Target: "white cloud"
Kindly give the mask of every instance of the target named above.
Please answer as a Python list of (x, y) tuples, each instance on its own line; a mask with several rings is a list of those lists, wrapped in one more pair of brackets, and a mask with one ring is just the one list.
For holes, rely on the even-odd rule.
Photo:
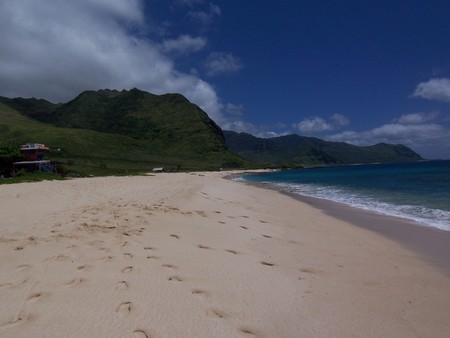
[(331, 119), (333, 122), (334, 126), (339, 127), (341, 127), (349, 124), (349, 119), (343, 115), (339, 114), (335, 114), (333, 115), (332, 115)]
[(348, 118), (343, 115), (339, 114), (335, 114), (331, 116), (330, 121), (326, 121), (326, 120), (320, 117), (315, 117), (307, 118), (298, 123), (293, 123), (293, 128), (297, 130), (302, 134), (307, 135), (312, 135), (321, 133), (325, 131), (329, 131), (338, 129), (350, 123), (349, 122)]
[(225, 112), (231, 116), (235, 118), (239, 118), (240, 119), (243, 115), (245, 110), (243, 105), (241, 104), (235, 105), (237, 104), (227, 103), (225, 108)]
[[(220, 7), (214, 4), (210, 3), (209, 6), (209, 10), (207, 11), (190, 11), (188, 14), (188, 18), (192, 19), (191, 20), (191, 21), (196, 22), (204, 26), (208, 26), (212, 24), (215, 20), (216, 18), (221, 16), (221, 11)], [(192, 2), (189, 4), (192, 5)]]
[(247, 133), (257, 137), (264, 138), (270, 138), (280, 136), (288, 135), (290, 132), (277, 132), (272, 130), (268, 130), (268, 126), (264, 125), (258, 125), (248, 122), (241, 120), (237, 119), (235, 120), (230, 120), (226, 121), (223, 125), (223, 129), (226, 130), (234, 131), (239, 133), (244, 132), (242, 133)]
[(412, 95), (414, 97), (419, 97), (431, 100), (450, 102), (450, 79), (446, 78), (437, 78), (433, 79), (428, 80), (430, 81), (419, 83)]
[(435, 120), (440, 114), (437, 112), (431, 112), (427, 113), (415, 113), (402, 115), (399, 119), (394, 119), (394, 122), (397, 122), (401, 124), (419, 124), (429, 122)]
[(214, 76), (232, 73), (235, 73), (239, 71), (243, 68), (241, 61), (230, 53), (219, 52), (215, 52), (210, 54), (205, 62), (205, 66), (206, 70), (208, 76)]
[(297, 129), (303, 134), (308, 135), (333, 129), (332, 126), (323, 119), (319, 117), (315, 117), (311, 118), (308, 118), (303, 120), (299, 123), (298, 124), (294, 124), (293, 127)]
[(172, 53), (174, 52), (180, 54), (186, 54), (199, 51), (205, 47), (207, 43), (207, 39), (200, 37), (192, 37), (188, 35), (182, 35), (176, 39), (170, 39), (163, 41), (161, 48), (164, 52), (168, 53)]
[[(135, 87), (157, 94), (177, 92), (182, 94), (205, 110), (218, 124), (223, 120), (219, 98), (211, 85), (192, 74), (186, 74), (177, 70), (173, 61), (161, 52), (161, 45), (143, 38), (147, 23), (143, 11), (143, 0), (88, 0), (68, 1), (46, 0), (22, 0), (20, 1), (0, 1), (0, 87), (0, 95), (12, 97), (16, 96), (45, 98), (54, 102), (65, 102), (84, 90), (106, 88), (119, 89), (129, 89)], [(173, 41), (167, 41), (166, 48), (179, 51), (196, 50), (204, 44), (203, 40), (186, 36)]]

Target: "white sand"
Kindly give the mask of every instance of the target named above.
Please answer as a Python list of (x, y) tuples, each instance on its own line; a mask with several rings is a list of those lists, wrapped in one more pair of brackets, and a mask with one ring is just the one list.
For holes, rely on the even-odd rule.
[(308, 205), (276, 192), (222, 179), (223, 173), (198, 173), (194, 174), (159, 174), (147, 177), (105, 177), (0, 186), (0, 337), (338, 337), (448, 337), (450, 333), (450, 278), (426, 263), (414, 253), (383, 237), (330, 217)]

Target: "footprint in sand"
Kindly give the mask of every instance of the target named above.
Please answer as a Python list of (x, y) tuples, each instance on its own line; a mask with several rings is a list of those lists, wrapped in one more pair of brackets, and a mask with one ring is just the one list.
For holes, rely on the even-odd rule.
[(118, 282), (116, 286), (116, 290), (123, 290), (128, 289), (128, 283), (125, 281), (122, 281)]
[(42, 293), (35, 293), (31, 294), (29, 297), (28, 296), (26, 300), (30, 302), (34, 302), (36, 301), (42, 297)]
[(208, 310), (207, 311), (207, 315), (211, 317), (223, 319), (228, 317), (226, 313), (220, 310), (216, 309), (210, 309)]
[(112, 256), (108, 255), (110, 256), (105, 256), (101, 258), (100, 257), (100, 261), (107, 262), (112, 261), (114, 258), (114, 256)]
[(37, 238), (34, 237), (34, 236), (30, 236), (26, 239), (29, 241), (33, 243), (33, 244), (37, 244)]
[(240, 253), (239, 252), (235, 250), (227, 249), (229, 250), (225, 250), (225, 251), (236, 255)]
[(270, 267), (275, 266), (275, 264), (270, 262), (264, 261), (259, 262), (263, 265), (270, 266)]
[(125, 253), (122, 255), (126, 258), (130, 258), (129, 259), (133, 257), (134, 256), (130, 253)]
[(171, 269), (175, 269), (178, 268), (174, 265), (170, 264), (162, 264), (161, 266), (165, 268)]
[(77, 270), (81, 271), (83, 270), (87, 270), (91, 267), (88, 265), (80, 265), (82, 266), (78, 266), (77, 269)]
[(61, 255), (57, 255), (57, 256), (53, 258), (57, 261), (64, 261), (62, 262), (67, 261), (72, 259), (68, 256), (63, 254), (59, 254)]
[(179, 236), (175, 234), (172, 234), (169, 236), (177, 239), (179, 239)]
[(116, 309), (116, 313), (118, 313), (124, 316), (130, 313), (131, 312), (131, 308), (132, 306), (131, 302), (122, 302)]
[(172, 276), (168, 278), (168, 281), (175, 281), (180, 282), (184, 280), (181, 278), (182, 277), (177, 276)]
[(0, 328), (8, 328), (13, 327), (18, 325), (23, 324), (31, 320), (32, 318), (32, 316), (31, 315), (19, 314), (20, 315), (16, 318), (14, 318), (10, 321), (0, 325)]
[(28, 280), (29, 279), (26, 279), (18, 283), (11, 283), (9, 282), (0, 284), (0, 288), (16, 288), (21, 286), (25, 284)]
[(142, 330), (136, 330), (133, 332), (136, 338), (151, 338), (151, 336), (144, 331)]
[(272, 238), (272, 236), (267, 235), (263, 234), (262, 236), (266, 238)]
[(321, 272), (322, 271), (319, 271), (310, 267), (305, 267), (307, 268), (300, 268), (299, 270), (300, 272), (313, 274)]
[(27, 264), (23, 265), (20, 265), (16, 267), (15, 271), (17, 272), (21, 272), (27, 270), (31, 268), (31, 265), (26, 265)]
[(120, 271), (123, 273), (129, 273), (133, 270), (133, 266), (128, 266), (124, 268)]
[(154, 248), (152, 247), (144, 247), (144, 250), (154, 250)]
[(77, 278), (73, 279), (65, 283), (64, 286), (73, 286), (81, 284), (85, 282), (86, 282), (86, 280), (82, 278)]
[(198, 245), (198, 248), (203, 249), (212, 249), (210, 247), (202, 245)]
[(252, 330), (245, 327), (243, 327), (239, 329), (239, 332), (245, 335), (246, 336), (256, 336), (257, 334)]
[(209, 295), (210, 294), (206, 291), (199, 289), (194, 289), (191, 291), (193, 295), (197, 295), (205, 297), (208, 297)]
[(248, 230), (248, 227), (243, 226), (239, 226), (243, 229)]
[(158, 260), (160, 258), (158, 256), (150, 255), (152, 256), (148, 256), (145, 258), (150, 259)]

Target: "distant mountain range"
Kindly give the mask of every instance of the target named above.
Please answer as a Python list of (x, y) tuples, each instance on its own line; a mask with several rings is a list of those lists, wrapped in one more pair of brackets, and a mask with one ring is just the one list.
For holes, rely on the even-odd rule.
[(367, 163), (388, 162), (402, 162), (422, 160), (421, 156), (416, 153), (409, 148), (403, 145), (395, 145), (382, 143), (370, 146), (357, 146), (342, 142), (331, 142), (312, 137), (307, 137), (296, 135), (292, 135), (270, 138), (258, 138), (252, 135), (245, 133), (238, 133), (230, 131), (224, 131), (226, 143), (229, 150), (251, 161), (264, 162), (269, 163), (273, 166), (297, 167), (319, 165), (333, 165)]
[(410, 161), (421, 160), (420, 156), (405, 146), (382, 144), (369, 147), (359, 147), (343, 143), (336, 143), (294, 135), (269, 139), (262, 139), (246, 134), (224, 131), (203, 111), (180, 94), (156, 95), (136, 89), (119, 91), (107, 90), (85, 91), (69, 102), (62, 104), (54, 104), (42, 99), (6, 98), (0, 96), (0, 143), (19, 144), (29, 142), (45, 143), (55, 150), (50, 154), (51, 158), (62, 162), (71, 170), (84, 174), (98, 174), (129, 173), (147, 171), (154, 166), (163, 166), (169, 170), (216, 170), (220, 168), (251, 168), (271, 166), (298, 167), (308, 165)]

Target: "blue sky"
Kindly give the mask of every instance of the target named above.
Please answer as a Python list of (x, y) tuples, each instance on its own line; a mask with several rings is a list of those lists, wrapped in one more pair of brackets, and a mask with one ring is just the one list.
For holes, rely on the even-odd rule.
[(294, 133), (362, 145), (368, 145), (382, 142), (406, 144), (426, 158), (450, 158), (450, 1), (379, 1), (211, 0), (82, 0), (71, 2), (52, 0), (0, 0), (0, 95), (44, 98), (54, 102), (68, 101), (84, 90), (105, 88), (128, 89), (135, 87), (157, 94), (179, 92), (201, 107), (223, 128), (245, 132), (264, 137)]

